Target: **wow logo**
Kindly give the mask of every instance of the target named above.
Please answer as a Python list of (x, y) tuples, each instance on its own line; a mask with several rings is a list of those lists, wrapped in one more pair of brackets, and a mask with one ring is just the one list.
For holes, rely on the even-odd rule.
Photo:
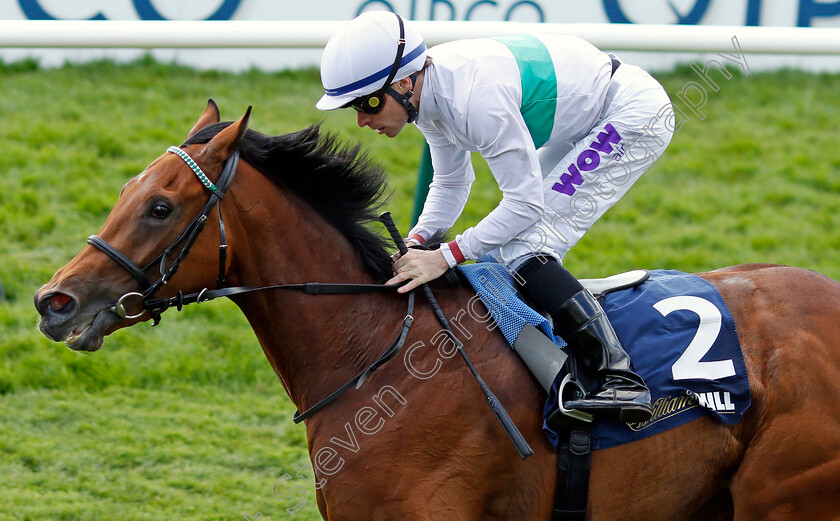
[(604, 126), (604, 132), (600, 132), (587, 149), (583, 150), (577, 157), (575, 161), (567, 167), (566, 171), (560, 177), (558, 181), (552, 186), (552, 190), (571, 196), (576, 192), (575, 186), (579, 186), (584, 180), (581, 171), (587, 172), (596, 169), (601, 163), (601, 154), (608, 156), (613, 153), (613, 145), (617, 145), (622, 139), (614, 127), (609, 123)]

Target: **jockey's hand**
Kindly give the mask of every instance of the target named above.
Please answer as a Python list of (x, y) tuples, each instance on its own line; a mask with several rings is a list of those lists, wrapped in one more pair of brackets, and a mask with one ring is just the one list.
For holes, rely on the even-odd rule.
[[(419, 242), (412, 238), (404, 239), (406, 246), (409, 248), (420, 246)], [(392, 263), (398, 261), (402, 254), (399, 252), (395, 252), (391, 257)]]
[(386, 284), (396, 284), (410, 279), (410, 282), (399, 288), (398, 293), (405, 293), (444, 274), (450, 267), (440, 250), (424, 250), (410, 249), (407, 253), (401, 256), (393, 265), (395, 276), (386, 282)]

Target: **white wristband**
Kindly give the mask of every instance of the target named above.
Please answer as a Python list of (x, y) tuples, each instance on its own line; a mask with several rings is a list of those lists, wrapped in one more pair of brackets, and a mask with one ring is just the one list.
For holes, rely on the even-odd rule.
[(450, 268), (455, 267), (458, 263), (450, 249), (448, 243), (444, 243), (440, 245), (440, 250), (448, 264)]

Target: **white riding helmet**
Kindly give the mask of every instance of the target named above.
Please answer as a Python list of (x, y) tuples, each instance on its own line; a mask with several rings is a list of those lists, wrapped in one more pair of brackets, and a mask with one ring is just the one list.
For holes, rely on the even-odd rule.
[(397, 14), (390, 11), (372, 11), (363, 13), (346, 24), (330, 38), (324, 50), (321, 61), (321, 78), (325, 93), (317, 103), (316, 108), (323, 110), (331, 110), (343, 107), (356, 98), (374, 93), (386, 87), (385, 83), (391, 77), (391, 83), (407, 77), (422, 69), (426, 58), (426, 45), (421, 35), (407, 24), (403, 24), (405, 45), (399, 67), (392, 77), (391, 73), (398, 53), (401, 20)]

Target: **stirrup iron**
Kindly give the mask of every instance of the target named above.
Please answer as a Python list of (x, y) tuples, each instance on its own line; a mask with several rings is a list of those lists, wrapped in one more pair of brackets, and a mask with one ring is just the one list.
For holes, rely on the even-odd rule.
[(584, 422), (591, 423), (594, 418), (592, 414), (576, 409), (568, 409), (563, 405), (565, 392), (567, 386), (573, 386), (574, 390), (582, 396), (586, 396), (586, 392), (577, 379), (573, 379), (571, 374), (566, 374), (563, 379), (558, 389), (558, 411), (565, 416)]

